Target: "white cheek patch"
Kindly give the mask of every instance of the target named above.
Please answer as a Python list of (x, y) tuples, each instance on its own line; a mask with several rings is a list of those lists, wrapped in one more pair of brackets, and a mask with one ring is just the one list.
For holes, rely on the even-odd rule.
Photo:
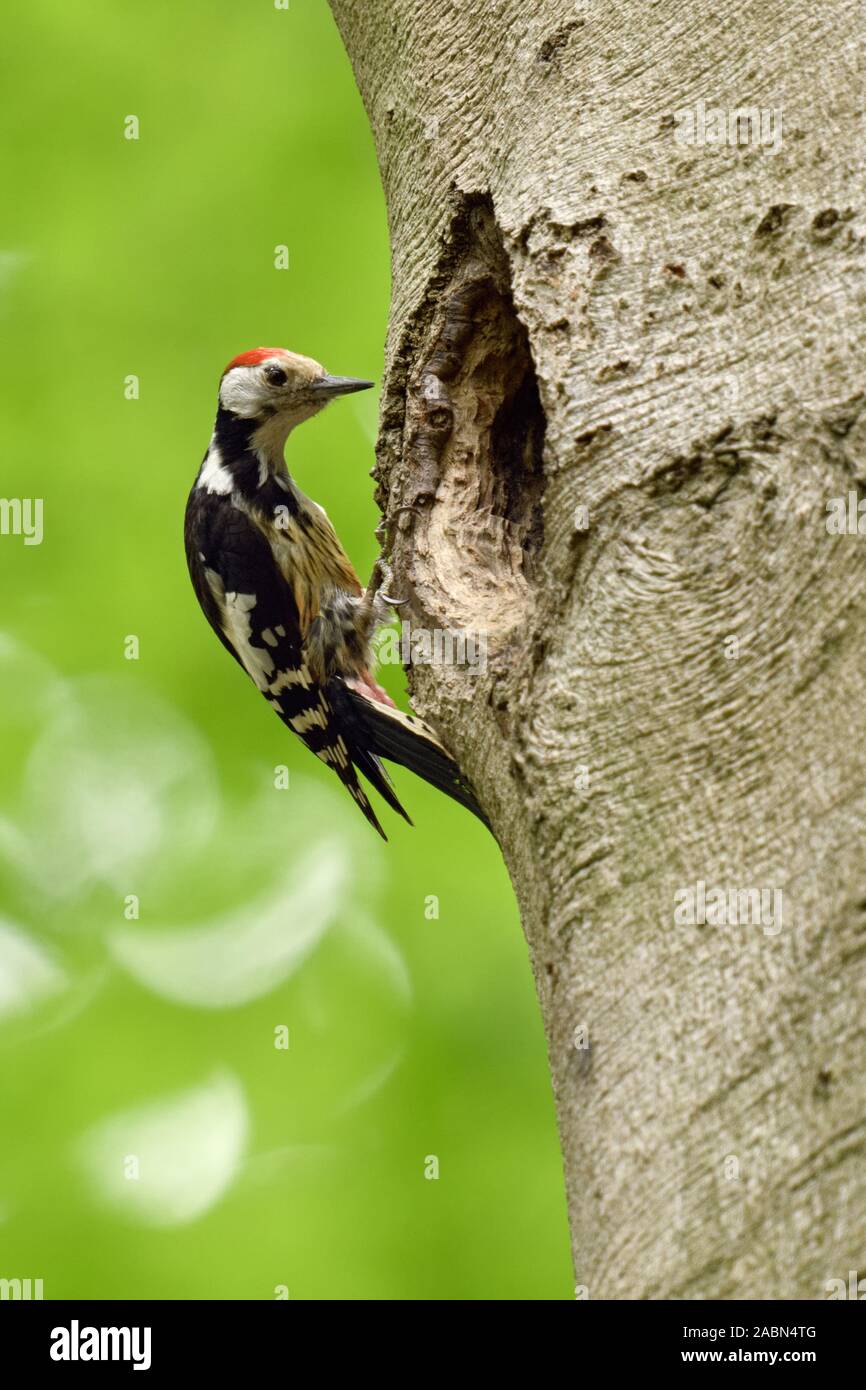
[(206, 459), (202, 466), (197, 482), (197, 487), (205, 490), (210, 493), (225, 495), (230, 495), (234, 488), (234, 484), (231, 473), (224, 465), (218, 448), (212, 440)]
[(242, 418), (253, 418), (260, 413), (262, 401), (262, 389), (254, 370), (247, 366), (239, 366), (228, 371), (222, 379), (219, 395), (221, 406)]

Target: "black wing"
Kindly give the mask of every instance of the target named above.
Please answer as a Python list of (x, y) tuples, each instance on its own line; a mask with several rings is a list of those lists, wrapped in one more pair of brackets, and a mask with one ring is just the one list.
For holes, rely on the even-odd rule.
[(394, 809), (405, 815), (376, 756), (355, 745), (351, 730), (343, 730), (326, 691), (311, 675), (305, 661), (297, 607), (291, 590), (276, 565), (268, 541), (248, 517), (227, 498), (194, 487), (187, 507), (185, 542), (190, 575), (200, 605), (219, 639), (246, 671), (286, 725), (324, 762), (331, 766), (378, 833), (386, 838), (357, 776), (355, 762)]

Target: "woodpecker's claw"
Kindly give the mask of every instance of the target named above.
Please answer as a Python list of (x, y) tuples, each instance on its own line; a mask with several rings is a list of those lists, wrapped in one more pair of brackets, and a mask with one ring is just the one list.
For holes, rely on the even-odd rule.
[[(380, 585), (389, 585), (393, 577), (390, 565), (380, 556), (376, 563), (370, 583), (372, 589), (375, 580), (378, 580)], [(378, 586), (375, 598), (381, 604), (393, 608), (405, 605), (408, 601), (407, 599), (393, 597), (382, 588)]]

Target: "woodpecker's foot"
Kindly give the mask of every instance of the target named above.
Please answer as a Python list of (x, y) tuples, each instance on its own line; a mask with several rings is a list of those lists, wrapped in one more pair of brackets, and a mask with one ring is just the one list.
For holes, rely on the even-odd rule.
[[(394, 612), (395, 600), (386, 594), (379, 590), (372, 599), (371, 610), (371, 631), (377, 626), (390, 624)], [(397, 600), (396, 604), (402, 604), (403, 600)]]
[(392, 586), (393, 576), (390, 564), (380, 556), (376, 563), (367, 590), (374, 589), (382, 600), (390, 605), (400, 605), (406, 602), (406, 599), (391, 597), (386, 591)]
[(368, 585), (359, 601), (358, 612), (358, 630), (369, 638), (377, 625), (389, 623), (394, 609), (403, 605), (409, 600), (396, 597), (384, 591), (383, 585), (389, 587), (392, 577), (390, 566), (380, 557), (375, 566)]
[(382, 587), (378, 589), (377, 598), (390, 609), (405, 605), (409, 599), (396, 597), (385, 591), (386, 588), (390, 588), (393, 576), (390, 566), (383, 559), (377, 563), (376, 572), (380, 579)]

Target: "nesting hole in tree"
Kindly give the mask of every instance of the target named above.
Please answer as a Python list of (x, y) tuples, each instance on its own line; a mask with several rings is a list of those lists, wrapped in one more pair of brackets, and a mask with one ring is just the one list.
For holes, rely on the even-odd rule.
[(545, 422), (527, 333), (514, 307), (507, 256), (488, 200), (476, 200), (464, 209), (453, 230), (454, 255), (438, 296), (435, 317), (412, 384), (408, 458), (419, 501), (431, 503), (415, 531), (414, 563), (432, 610), (483, 625), (493, 634), (504, 633), (524, 620), (531, 598), (530, 588), (543, 538), (543, 455)]

